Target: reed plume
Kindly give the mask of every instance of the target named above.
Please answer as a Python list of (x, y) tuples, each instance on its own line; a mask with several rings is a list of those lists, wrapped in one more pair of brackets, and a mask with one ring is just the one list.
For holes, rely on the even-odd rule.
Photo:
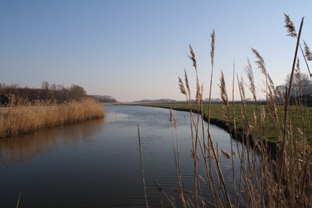
[(179, 77), (178, 76), (179, 82), (179, 87), (181, 94), (187, 95), (184, 84), (181, 78)]
[(249, 81), (249, 88), (253, 96), (253, 100), (256, 101), (257, 99), (256, 94), (256, 90), (255, 85), (254, 76), (252, 68), (252, 66), (249, 59), (247, 59), (247, 66), (245, 68), (245, 72)]
[(312, 52), (311, 52), (309, 47), (305, 41), (304, 42), (304, 46), (305, 56), (307, 59), (307, 60), (311, 61), (312, 59)]
[(215, 45), (215, 31), (214, 29), (211, 35), (211, 64), (213, 67), (214, 63), (214, 59)]
[(285, 26), (283, 26), (287, 28), (288, 36), (293, 37), (297, 37), (297, 35), (294, 23), (292, 21), (289, 16), (290, 15), (288, 15), (284, 13), (285, 18), (284, 22), (285, 20)]
[(215, 31), (214, 29), (211, 35), (211, 54), (210, 52), (211, 58), (211, 70), (210, 83), (209, 94), (209, 98), (208, 115), (208, 132), (210, 128), (210, 122), (211, 106), (211, 100), (212, 84), (214, 68), (214, 60), (215, 44)]
[(220, 83), (219, 85), (220, 89), (220, 93), (222, 102), (225, 106), (228, 106), (229, 105), (228, 94), (227, 96), (226, 86), (225, 82), (224, 75), (223, 71), (221, 71)]
[(185, 82), (186, 88), (189, 96), (191, 96), (191, 93), (188, 79), (187, 73), (185, 69), (184, 68)]
[(254, 55), (255, 55), (257, 59), (256, 63), (258, 66), (258, 67), (262, 72), (265, 76), (267, 76), (267, 72), (264, 60), (263, 58), (257, 50), (253, 48), (251, 48)]
[(197, 64), (196, 60), (195, 53), (191, 45), (189, 45), (189, 47), (191, 55), (188, 55), (188, 56), (192, 61), (193, 65), (196, 71), (197, 69)]

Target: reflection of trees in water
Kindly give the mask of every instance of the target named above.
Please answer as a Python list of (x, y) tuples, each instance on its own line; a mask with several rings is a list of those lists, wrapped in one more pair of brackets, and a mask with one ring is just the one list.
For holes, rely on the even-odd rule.
[(21, 135), (14, 137), (4, 138), (0, 138), (0, 167), (2, 166), (24, 161), (29, 160), (34, 157), (41, 154), (55, 150), (63, 144), (74, 144), (80, 141), (86, 141), (91, 139), (91, 136), (102, 129), (103, 125), (102, 126), (103, 119), (94, 120), (68, 126), (64, 126), (53, 128), (45, 129), (29, 134)]

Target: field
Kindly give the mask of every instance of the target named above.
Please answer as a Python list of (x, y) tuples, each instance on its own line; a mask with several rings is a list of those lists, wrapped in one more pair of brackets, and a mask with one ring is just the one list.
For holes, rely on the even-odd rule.
[[(239, 129), (242, 131), (247, 130), (246, 124), (247, 120), (249, 125), (248, 131), (251, 136), (258, 136), (261, 131), (262, 138), (270, 142), (274, 142), (278, 141), (279, 134), (278, 129), (282, 129), (282, 122), (284, 117), (283, 110), (283, 106), (277, 106), (279, 123), (278, 121), (279, 126), (277, 129), (275, 119), (269, 111), (271, 110), (264, 104), (246, 104), (245, 108), (246, 110), (246, 114), (242, 112), (242, 105), (237, 102), (229, 106), (229, 111), (231, 116), (227, 121), (225, 107), (220, 103), (211, 103), (210, 119), (210, 123), (217, 125), (229, 132), (234, 128)], [(312, 107), (290, 106), (289, 113), (292, 123), (292, 128), (298, 130), (293, 134), (297, 135), (296, 138), (300, 138), (304, 135), (311, 146), (312, 142), (312, 132), (311, 125), (309, 121), (312, 120)], [(194, 110), (200, 112), (197, 105), (194, 103), (190, 105), (186, 102), (178, 102), (174, 103), (147, 103), (142, 105), (154, 107), (158, 107), (184, 111), (189, 111), (190, 107)], [(204, 103), (202, 107), (204, 119), (207, 121), (208, 117), (208, 103)], [(222, 125), (222, 123), (228, 123), (228, 125)], [(261, 117), (261, 126), (259, 123)]]

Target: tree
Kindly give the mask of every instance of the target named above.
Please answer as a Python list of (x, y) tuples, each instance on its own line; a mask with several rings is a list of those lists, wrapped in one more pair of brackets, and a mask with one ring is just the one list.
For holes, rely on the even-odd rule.
[[(293, 97), (301, 96), (306, 95), (311, 95), (312, 93), (312, 84), (310, 80), (308, 75), (298, 72), (296, 73), (295, 73), (290, 94)], [(288, 84), (290, 80), (290, 74), (288, 74), (285, 81), (285, 86), (288, 86)]]
[(69, 90), (70, 96), (70, 98), (75, 100), (79, 100), (84, 97), (86, 96), (86, 92), (83, 87), (76, 85), (72, 85)]

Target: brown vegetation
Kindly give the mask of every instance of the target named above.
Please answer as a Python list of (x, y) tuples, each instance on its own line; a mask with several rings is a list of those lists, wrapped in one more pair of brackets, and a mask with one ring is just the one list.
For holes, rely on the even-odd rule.
[(89, 98), (83, 98), (79, 101), (72, 100), (64, 102), (60, 104), (54, 100), (39, 100), (31, 102), (25, 99), (11, 95), (10, 100), (8, 107), (4, 108), (0, 108), (0, 137), (30, 132), (44, 127), (58, 126), (70, 123), (83, 121), (103, 117), (104, 113), (103, 106), (98, 102), (93, 99)]

